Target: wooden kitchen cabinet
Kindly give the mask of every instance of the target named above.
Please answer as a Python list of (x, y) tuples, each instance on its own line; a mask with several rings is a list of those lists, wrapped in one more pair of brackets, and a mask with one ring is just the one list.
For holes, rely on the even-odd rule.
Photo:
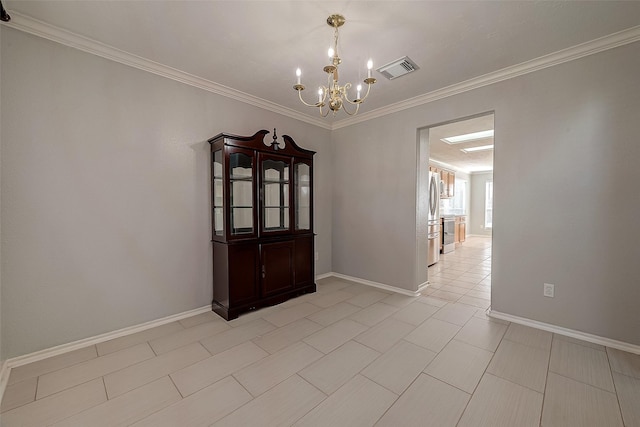
[(466, 216), (455, 216), (455, 224), (454, 241), (457, 247), (466, 240)]
[(211, 153), (213, 276), (213, 291), (212, 310), (227, 320), (237, 318), (239, 314), (262, 307), (277, 304), (304, 293), (315, 292), (314, 273), (313, 192), (312, 170), (314, 152), (300, 148), (288, 135), (283, 137), (284, 144), (274, 139), (269, 146), (263, 142), (268, 131), (262, 130), (249, 138), (222, 133), (210, 139)]

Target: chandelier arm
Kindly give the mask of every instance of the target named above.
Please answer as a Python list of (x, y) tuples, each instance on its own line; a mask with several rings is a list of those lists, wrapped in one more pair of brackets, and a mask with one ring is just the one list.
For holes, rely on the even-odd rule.
[(346, 113), (350, 116), (355, 115), (357, 114), (359, 109), (360, 103), (356, 103), (355, 105), (356, 105), (355, 109), (353, 112), (349, 112), (349, 111), (346, 106), (346, 104), (343, 104), (343, 108), (345, 112)]
[(300, 101), (305, 105), (311, 107), (318, 107), (325, 104), (323, 103), (325, 102), (319, 102), (314, 104), (310, 104), (304, 101), (304, 100), (301, 95), (302, 90), (297, 90), (297, 93), (298, 91)]
[(367, 84), (367, 90), (364, 96), (364, 97), (361, 98), (357, 100), (352, 101), (345, 97), (345, 99), (349, 104), (356, 105), (363, 103), (369, 94), (371, 86), (371, 84)]

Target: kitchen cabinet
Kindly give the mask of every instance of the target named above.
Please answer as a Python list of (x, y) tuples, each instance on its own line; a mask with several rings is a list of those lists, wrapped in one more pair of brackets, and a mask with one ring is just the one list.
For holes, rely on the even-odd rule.
[(466, 216), (455, 216), (455, 224), (454, 241), (457, 247), (466, 240)]
[(274, 131), (273, 142), (268, 145), (263, 142), (269, 131), (261, 130), (251, 137), (244, 137), (222, 133), (210, 139), (211, 157), (213, 272), (213, 291), (212, 310), (227, 320), (236, 318), (239, 314), (262, 307), (277, 304), (299, 295), (315, 291), (314, 274), (313, 189), (313, 151), (302, 149), (288, 136), (282, 136), (283, 142), (278, 142)]
[(440, 198), (453, 198), (455, 194), (455, 172), (429, 165), (429, 170), (440, 174)]

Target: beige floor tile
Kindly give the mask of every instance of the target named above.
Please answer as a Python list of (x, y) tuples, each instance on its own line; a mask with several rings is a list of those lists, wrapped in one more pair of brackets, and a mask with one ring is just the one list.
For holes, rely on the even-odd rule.
[(336, 290), (338, 291), (322, 294), (317, 295), (309, 301), (311, 303), (322, 308), (326, 308), (350, 298), (353, 298), (353, 294), (340, 290)]
[(440, 320), (434, 319), (433, 317), (428, 319), (404, 338), (408, 341), (421, 346), (435, 352), (441, 351), (450, 340), (457, 334), (460, 329), (459, 326)]
[(0, 412), (4, 412), (18, 407), (34, 401), (36, 393), (37, 378), (30, 378), (23, 381), (9, 385), (5, 388), (0, 409)]
[(155, 353), (159, 355), (189, 344), (214, 336), (231, 328), (223, 319), (216, 321), (211, 321), (194, 326), (190, 328), (180, 330), (180, 331), (154, 339), (149, 342)]
[(189, 328), (194, 326), (211, 321), (218, 321), (222, 318), (219, 315), (212, 311), (207, 312), (203, 313), (193, 316), (192, 316), (179, 320), (179, 323), (185, 328)]
[(136, 423), (131, 427), (174, 427), (178, 426), (201, 427), (206, 427), (227, 415), (251, 400), (252, 397), (233, 377), (229, 376), (147, 417)]
[(37, 396), (37, 400), (60, 391), (83, 383), (93, 379), (132, 365), (151, 358), (155, 356), (148, 344), (144, 343), (74, 365), (40, 376), (38, 381)]
[(372, 326), (393, 315), (400, 308), (390, 305), (379, 302), (371, 305), (348, 317), (351, 319), (368, 326)]
[(630, 427), (636, 427), (640, 426), (640, 379), (624, 375), (617, 372), (612, 372), (618, 399), (620, 405), (625, 426)]
[(444, 291), (443, 291), (439, 289), (431, 293), (429, 296), (442, 299), (449, 302), (455, 302), (460, 299), (462, 295), (460, 294)]
[(163, 354), (104, 376), (104, 381), (109, 399), (113, 398), (191, 365), (195, 363), (210, 357), (210, 353), (199, 343), (194, 343)]
[(398, 307), (404, 307), (418, 300), (420, 297), (410, 296), (398, 293), (394, 293), (380, 301), (380, 302)]
[(431, 317), (434, 319), (438, 319), (461, 326), (463, 326), (468, 320), (472, 318), (475, 313), (477, 309), (463, 304), (457, 304), (453, 304), (449, 304), (441, 309)]
[(469, 290), (469, 288), (461, 287), (450, 284), (448, 284), (441, 287), (440, 290), (448, 292), (456, 293), (461, 295), (465, 295)]
[(215, 427), (260, 426), (262, 427), (289, 426), (325, 399), (325, 395), (297, 375), (294, 375), (237, 410), (213, 425)]
[(311, 335), (303, 340), (303, 341), (326, 354), (332, 351), (361, 333), (368, 329), (366, 326), (349, 319), (343, 319)]
[(447, 302), (441, 299), (431, 297), (427, 296), (423, 296), (418, 299), (418, 302), (427, 304), (440, 308), (446, 305), (448, 303)]
[(543, 399), (543, 395), (534, 391), (494, 376), (490, 374), (485, 374), (477, 388), (461, 418), (458, 427), (539, 427)]
[(54, 427), (70, 427), (74, 426), (81, 427), (110, 427), (127, 426), (181, 399), (180, 395), (168, 376), (164, 377), (151, 383), (101, 404), (55, 424)]
[(478, 298), (467, 295), (464, 295), (456, 302), (479, 308), (486, 309), (490, 307), (491, 303), (489, 299)]
[(347, 343), (300, 371), (298, 374), (327, 395), (331, 394), (347, 382), (378, 357), (380, 353), (353, 341), (348, 341)]
[(386, 292), (375, 290), (371, 290), (366, 292), (361, 293), (347, 300), (350, 304), (358, 306), (362, 308), (367, 307), (389, 296), (390, 294)]
[(228, 321), (227, 320), (227, 324), (233, 328), (252, 322), (258, 319), (262, 319), (266, 316), (279, 311), (283, 308), (279, 305), (273, 306), (265, 307), (245, 313), (241, 314), (238, 318)]
[(556, 373), (573, 379), (608, 391), (615, 392), (609, 364), (606, 352), (604, 352), (576, 344), (561, 340), (555, 340), (552, 346), (549, 370)]
[(560, 375), (549, 372), (544, 403), (541, 425), (545, 427), (614, 427), (623, 425), (616, 395)]
[(255, 397), (263, 393), (284, 380), (321, 358), (323, 354), (310, 346), (302, 342), (298, 342), (245, 368), (234, 373), (234, 377)]
[(394, 345), (415, 328), (414, 326), (404, 322), (390, 318), (389, 318), (372, 327), (355, 338), (355, 340), (379, 352), (383, 353), (391, 349)]
[(438, 307), (417, 302), (414, 302), (397, 311), (392, 317), (393, 318), (416, 326), (422, 323), (438, 311)]
[(22, 381), (29, 378), (34, 378), (47, 373), (51, 372), (79, 363), (96, 358), (97, 354), (95, 346), (90, 346), (73, 351), (18, 367), (12, 368), (8, 382), (9, 385)]
[(342, 290), (346, 291), (353, 294), (353, 295), (357, 295), (363, 293), (368, 292), (376, 288), (374, 288), (370, 286), (357, 283), (353, 282), (350, 282), (349, 286), (342, 288)]
[(185, 329), (180, 323), (176, 321), (129, 335), (127, 335), (104, 342), (96, 344), (98, 354), (101, 356), (108, 354), (142, 343), (171, 334)]
[(473, 393), (493, 355), (492, 352), (461, 342), (454, 339), (447, 344), (444, 348), (425, 369), (424, 372), (448, 384), (458, 388), (468, 393)]
[(184, 398), (210, 385), (235, 372), (240, 370), (269, 355), (267, 352), (251, 342), (246, 342), (209, 358), (203, 360), (169, 375)]
[(274, 325), (260, 318), (259, 318), (218, 334), (212, 337), (207, 338), (200, 341), (203, 346), (213, 355), (217, 354), (224, 351), (255, 338), (259, 337), (276, 329)]
[(487, 370), (490, 373), (502, 378), (537, 391), (543, 393), (545, 389), (550, 350), (546, 350), (529, 346), (515, 342), (503, 340), (496, 352)]
[[(461, 291), (466, 294), (466, 292), (467, 292), (477, 286), (477, 282), (468, 281), (460, 280), (460, 278), (456, 279), (451, 280), (448, 285), (457, 288), (461, 289), (457, 291), (456, 290), (452, 290), (452, 292), (459, 293)], [(447, 289), (442, 289), (445, 290)]]
[(372, 426), (395, 401), (398, 397), (394, 393), (360, 375), (357, 375), (316, 407), (295, 424), (295, 426)]
[(101, 378), (97, 378), (88, 382), (42, 399), (36, 401), (4, 413), (0, 418), (0, 422), (3, 427), (11, 427), (15, 426), (26, 427), (44, 426), (49, 425), (79, 413), (90, 408), (107, 401), (107, 397), (105, 391), (103, 382)]
[(606, 350), (605, 346), (589, 342), (579, 339), (554, 333), (552, 338), (567, 341), (572, 343), (581, 345), (602, 351), (606, 351)]
[(640, 355), (638, 355), (608, 347), (606, 349), (608, 355), (612, 370), (623, 374), (629, 376), (640, 379)]
[(551, 348), (553, 333), (526, 326), (512, 323), (509, 327), (504, 337), (504, 339), (529, 346), (547, 350)]
[(265, 334), (252, 340), (256, 344), (271, 354), (275, 353), (284, 348), (322, 329), (322, 326), (305, 318), (301, 318), (282, 327)]
[(354, 283), (334, 278), (327, 278), (316, 282), (317, 284), (317, 293), (327, 293), (332, 292), (346, 288), (352, 285)]
[(423, 374), (419, 377), (393, 405), (376, 425), (376, 427), (396, 427), (400, 426), (407, 427), (455, 427), (467, 404), (470, 395), (438, 380)]
[(307, 316), (308, 319), (323, 326), (327, 326), (337, 321), (345, 318), (361, 310), (361, 308), (345, 302), (341, 302), (332, 306)]
[(263, 317), (266, 320), (278, 327), (284, 326), (294, 321), (310, 315), (321, 310), (321, 308), (308, 302), (304, 302), (299, 304), (273, 312)]
[(401, 394), (433, 359), (437, 353), (431, 351), (403, 340), (398, 343), (394, 348), (382, 355), (361, 372), (367, 377), (397, 394)]
[(494, 352), (498, 346), (504, 334), (507, 329), (506, 325), (488, 321), (472, 317), (462, 328), (454, 338), (458, 340), (492, 352)]
[(479, 298), (487, 300), (491, 300), (491, 295), (490, 291), (476, 290), (469, 290), (465, 295), (472, 297)]

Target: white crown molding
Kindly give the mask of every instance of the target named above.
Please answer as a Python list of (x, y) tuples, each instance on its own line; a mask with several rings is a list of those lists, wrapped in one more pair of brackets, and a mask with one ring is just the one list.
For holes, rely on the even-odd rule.
[(94, 40), (57, 27), (16, 12), (11, 12), (12, 20), (3, 25), (28, 33), (111, 60), (236, 100), (329, 130), (334, 130), (377, 118), (502, 81), (557, 65), (631, 43), (640, 41), (640, 25), (534, 59), (421, 95), (384, 107), (331, 123), (280, 105), (176, 69), (115, 48)]
[(377, 118), (458, 94), (530, 73), (604, 51), (635, 42), (640, 40), (640, 25), (565, 49), (528, 61), (480, 76), (403, 101), (381, 108), (360, 114), (356, 116), (334, 122), (331, 129), (334, 130)]
[(489, 317), (495, 318), (530, 327), (566, 336), (620, 350), (640, 355), (640, 345), (633, 344), (595, 335), (542, 322), (505, 313), (489, 310), (487, 313)]
[(319, 118), (311, 117), (294, 110), (269, 101), (182, 71), (144, 58), (60, 28), (19, 13), (11, 11), (12, 20), (4, 25), (12, 28), (56, 42), (98, 56), (170, 79), (273, 112), (323, 128), (331, 130), (331, 124)]

